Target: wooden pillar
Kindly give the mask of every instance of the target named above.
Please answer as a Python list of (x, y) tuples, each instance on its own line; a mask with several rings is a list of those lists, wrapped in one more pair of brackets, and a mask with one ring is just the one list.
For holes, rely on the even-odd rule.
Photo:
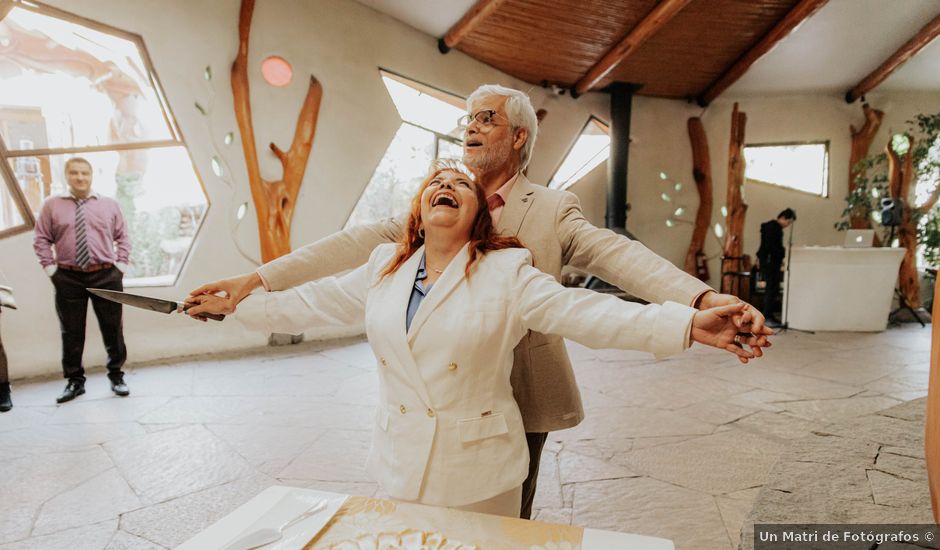
[[(880, 126), (884, 113), (870, 107), (866, 102), (863, 106), (865, 121), (862, 127), (858, 130), (851, 124), (850, 129), (852, 142), (849, 165), (849, 194), (853, 193), (857, 185), (856, 180), (865, 173), (858, 165), (867, 155), (874, 138)], [(871, 219), (863, 213), (851, 213), (850, 218), (850, 229), (868, 229), (872, 228)]]
[(745, 173), (745, 161), (744, 154), (746, 114), (738, 111), (738, 102), (733, 106), (729, 151), (729, 157), (726, 206), (727, 210), (725, 243), (723, 248), (722, 265), (721, 292), (735, 295), (747, 300), (749, 289), (748, 281), (741, 277), (733, 274), (745, 271), (749, 268), (744, 260), (743, 247), (743, 233), (747, 207), (743, 194), (743, 188)]
[(704, 281), (709, 279), (707, 267), (704, 261), (704, 245), (707, 234), (710, 227), (711, 213), (713, 205), (712, 182), (708, 144), (707, 139), (701, 119), (697, 117), (688, 118), (687, 124), (693, 155), (693, 176), (699, 197), (699, 203), (690, 244), (685, 260), (684, 269), (689, 274), (697, 277)]
[(934, 288), (934, 306), (932, 314), (930, 366), (925, 433), (925, 454), (933, 515), (935, 523), (940, 523), (940, 282)]
[(909, 144), (909, 151), (902, 159), (893, 149), (890, 142), (885, 149), (888, 159), (889, 186), (892, 198), (903, 201), (902, 218), (896, 234), (901, 248), (905, 249), (905, 254), (900, 266), (898, 283), (900, 291), (909, 305), (916, 311), (921, 305), (920, 297), (919, 278), (916, 266), (916, 251), (917, 245), (915, 224), (913, 220), (913, 197), (911, 191), (911, 183), (913, 176), (913, 156), (914, 144), (910, 136), (905, 136)]

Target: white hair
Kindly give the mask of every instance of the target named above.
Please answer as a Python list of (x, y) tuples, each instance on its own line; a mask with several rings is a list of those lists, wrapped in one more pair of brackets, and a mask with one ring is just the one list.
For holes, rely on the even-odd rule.
[(536, 139), (538, 130), (538, 121), (535, 110), (528, 95), (518, 90), (493, 84), (486, 84), (477, 88), (467, 99), (467, 111), (471, 111), (471, 105), (491, 96), (506, 96), (505, 110), (510, 123), (513, 128), (525, 128), (527, 132), (527, 140), (520, 152), (521, 169), (525, 169), (529, 163)]

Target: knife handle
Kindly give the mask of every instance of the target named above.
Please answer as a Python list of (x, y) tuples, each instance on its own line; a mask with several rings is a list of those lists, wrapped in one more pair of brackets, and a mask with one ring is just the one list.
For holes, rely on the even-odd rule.
[[(205, 318), (210, 319), (216, 321), (221, 321), (225, 319), (225, 315), (223, 314), (202, 313), (196, 316), (196, 318)], [(188, 309), (194, 305), (186, 302), (179, 302), (178, 305), (178, 311), (185, 313)]]
[(225, 315), (219, 314), (204, 313), (197, 316), (200, 317), (204, 317), (213, 320), (217, 321), (221, 321), (225, 319)]

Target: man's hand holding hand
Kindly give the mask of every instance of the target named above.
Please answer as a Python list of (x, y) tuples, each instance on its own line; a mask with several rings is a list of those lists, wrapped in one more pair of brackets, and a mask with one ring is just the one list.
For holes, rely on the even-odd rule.
[[(758, 336), (748, 333), (742, 333), (734, 319), (735, 315), (741, 315), (748, 304), (742, 302), (738, 303), (700, 310), (693, 317), (691, 336), (692, 341), (731, 352), (736, 355), (741, 362), (746, 364), (749, 360), (758, 357), (759, 349), (770, 345), (765, 336)], [(751, 351), (746, 350), (745, 345), (750, 346)]]
[(731, 320), (741, 335), (741, 340), (751, 347), (754, 357), (758, 358), (763, 355), (763, 348), (772, 346), (767, 337), (774, 334), (773, 330), (766, 326), (764, 316), (758, 309), (734, 296), (729, 294), (722, 294), (712, 291), (701, 296), (696, 306), (700, 310), (740, 304), (744, 306), (731, 313)]

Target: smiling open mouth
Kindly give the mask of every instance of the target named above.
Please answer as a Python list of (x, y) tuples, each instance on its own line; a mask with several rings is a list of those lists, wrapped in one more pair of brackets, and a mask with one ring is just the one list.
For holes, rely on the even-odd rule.
[(454, 198), (450, 196), (445, 194), (441, 194), (434, 198), (431, 205), (432, 207), (439, 206), (445, 206), (453, 208), (458, 208), (457, 202)]

